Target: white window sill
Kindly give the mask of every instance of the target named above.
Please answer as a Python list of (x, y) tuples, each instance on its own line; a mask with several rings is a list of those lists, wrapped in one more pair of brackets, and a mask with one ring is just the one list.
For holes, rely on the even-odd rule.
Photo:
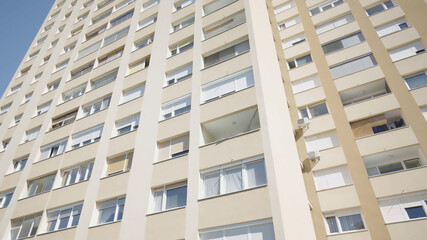
[(328, 236), (333, 236), (342, 235), (355, 233), (364, 232), (368, 232), (368, 229), (365, 228), (365, 229), (356, 230), (343, 232), (335, 233), (330, 233), (326, 235)]
[(99, 224), (87, 227), (90, 229), (100, 227), (107, 225), (113, 224), (121, 222), (121, 220), (117, 220), (115, 221), (104, 223)]
[(165, 210), (156, 212), (154, 212), (146, 214), (146, 216), (150, 216), (159, 214), (173, 211), (181, 209), (183, 209), (187, 206), (180, 206), (182, 207), (178, 207)]
[(202, 201), (216, 198), (240, 193), (257, 189), (267, 187), (268, 185), (269, 184), (264, 184), (255, 187), (244, 189), (239, 190), (237, 191), (221, 194), (213, 196), (206, 197), (200, 198), (199, 197), (198, 201)]
[(332, 190), (343, 188), (350, 186), (354, 185), (353, 184), (353, 183), (349, 184), (348, 184), (340, 186), (328, 188), (323, 189), (319, 190), (316, 190), (316, 192), (323, 192), (327, 191)]
[(414, 168), (406, 169), (398, 171), (395, 171), (387, 173), (371, 176), (369, 176), (370, 180), (372, 178), (374, 178), (390, 175), (396, 174), (404, 172), (411, 171), (424, 168), (427, 168), (427, 165), (425, 165), (423, 166), (416, 167)]

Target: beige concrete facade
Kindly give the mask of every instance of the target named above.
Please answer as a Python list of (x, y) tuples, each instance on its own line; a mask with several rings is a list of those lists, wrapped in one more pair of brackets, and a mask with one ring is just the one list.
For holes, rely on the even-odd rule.
[(316, 239), (347, 240), (368, 239), (419, 240), (427, 237), (427, 185), (425, 180), (427, 161), (427, 56), (424, 49), (427, 42), (427, 3), (422, 0), (208, 0), (57, 0), (0, 101), (0, 239), (102, 239), (195, 240), (224, 239), (305, 240)]

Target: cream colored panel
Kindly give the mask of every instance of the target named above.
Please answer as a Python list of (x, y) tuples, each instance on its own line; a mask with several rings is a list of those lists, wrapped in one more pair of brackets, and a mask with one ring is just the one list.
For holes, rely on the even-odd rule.
[(114, 223), (91, 227), (89, 228), (88, 235), (87, 239), (94, 239), (111, 240), (115, 240), (119, 239), (120, 229), (121, 223), (120, 221)]
[(191, 91), (191, 86), (192, 80), (193, 79), (189, 78), (169, 86), (163, 88), (162, 101), (163, 102), (167, 102), (172, 100), (190, 93)]
[(399, 61), (394, 64), (397, 68), (400, 74), (404, 76), (415, 73), (425, 70), (425, 64), (427, 61), (427, 55), (426, 53), (422, 53)]
[(289, 16), (294, 16), (298, 15), (298, 11), (297, 7), (293, 7), (277, 14), (276, 15), (276, 21), (279, 23), (289, 18), (291, 17)]
[(367, 230), (365, 231), (357, 232), (344, 234), (340, 234), (328, 236), (328, 240), (370, 240), (372, 239), (368, 231)]
[(59, 167), (60, 163), (60, 160), (62, 155), (59, 155), (54, 157), (43, 160), (39, 162), (36, 162), (32, 165), (30, 174), (28, 178), (29, 179), (33, 179), (43, 175), (47, 175), (48, 173), (52, 173), (56, 172)]
[[(72, 134), (78, 133), (91, 127), (99, 125), (105, 122), (107, 112), (105, 108), (104, 110), (83, 118), (76, 120), (73, 127), (73, 131)], [(109, 134), (104, 132), (103, 134)]]
[(247, 89), (240, 91), (228, 96), (219, 99), (215, 101), (209, 102), (201, 106), (200, 117), (200, 122), (206, 122), (217, 118), (220, 116), (224, 116), (256, 105), (255, 88), (252, 87)]
[(124, 195), (126, 194), (128, 181), (129, 177), (129, 172), (124, 173), (101, 179), (98, 191), (97, 198), (98, 199), (100, 200), (107, 199), (119, 196)]
[(60, 231), (51, 232), (44, 234), (38, 234), (37, 237), (38, 240), (59, 240), (57, 239), (66, 240), (73, 240), (75, 235), (76, 229), (77, 228), (70, 228), (68, 229), (64, 229)]
[(226, 195), (200, 201), (199, 202), (199, 229), (211, 228), (213, 227), (222, 226), (244, 222), (268, 218), (272, 216), (269, 197), (268, 186), (255, 189)]
[(345, 164), (346, 164), (346, 160), (342, 147), (337, 147), (328, 149), (321, 151), (321, 156), (320, 161), (317, 162), (314, 166), (312, 170), (316, 171)]
[(175, 32), (171, 33), (169, 41), (170, 44), (175, 44), (186, 39), (191, 37), (194, 33), (194, 24), (191, 24)]
[(297, 45), (284, 49), (284, 54), (286, 59), (294, 58), (302, 54), (310, 51), (310, 48), (307, 40)]
[(166, 212), (162, 213), (159, 213), (147, 216), (146, 228), (150, 230), (146, 230), (146, 239), (184, 239), (185, 235), (186, 212), (184, 207), (184, 209), (179, 209)]
[(321, 44), (332, 41), (332, 40), (337, 39), (351, 33), (358, 31), (360, 28), (357, 22), (356, 21), (352, 21), (354, 22), (351, 22), (323, 33), (319, 35), (319, 39)]
[(370, 116), (373, 116), (399, 108), (399, 104), (393, 94), (388, 94), (376, 98), (346, 106), (344, 109), (347, 115), (349, 122), (352, 122), (358, 120), (363, 119)]
[(419, 143), (415, 136), (411, 128), (409, 127), (404, 127), (375, 135), (362, 138), (356, 140), (360, 153), (363, 156), (369, 155), (385, 151), (392, 149), (413, 145)]
[(11, 219), (13, 219), (28, 215), (30, 213), (35, 213), (43, 211), (45, 208), (46, 202), (48, 201), (49, 197), (49, 192), (48, 192), (40, 194), (31, 197), (18, 200), (18, 201), (15, 208), (14, 209), (13, 215)]
[(200, 169), (204, 169), (228, 163), (231, 161), (244, 159), (250, 157), (262, 154), (263, 150), (261, 142), (261, 135), (260, 131), (256, 131), (223, 141), (218, 144), (211, 144), (200, 148)]
[[(279, 32), (280, 36), (280, 39), (285, 39), (289, 37), (289, 36), (293, 36), (298, 34), (304, 32), (304, 29), (302, 24), (300, 23), (297, 24), (292, 26), (288, 28), (284, 29)], [(274, 25), (273, 27), (275, 27)]]
[(131, 63), (135, 62), (142, 59), (143, 58), (149, 56), (151, 52), (152, 48), (152, 44), (150, 44), (142, 48), (137, 50), (137, 51), (132, 52), (129, 58), (128, 62)]
[(427, 228), (425, 227), (427, 223), (427, 219), (420, 219), (416, 221), (411, 221), (403, 222), (392, 224), (388, 224), (387, 227), (393, 240), (417, 240), (425, 238), (426, 235), (427, 237)]
[(370, 19), (374, 27), (384, 24), (391, 21), (391, 20), (400, 18), (404, 16), (405, 15), (401, 8), (398, 6), (396, 7), (394, 7), (382, 12), (374, 15), (370, 17)]
[(120, 119), (126, 116), (129, 116), (138, 113), (141, 109), (142, 104), (143, 100), (143, 97), (140, 97), (119, 105), (118, 108), (116, 115), (118, 119)]
[(141, 83), (147, 80), (147, 75), (148, 69), (144, 69), (144, 70), (139, 71), (131, 75), (126, 76), (124, 80), (123, 87), (124, 90), (125, 88), (126, 90), (127, 86), (133, 85), (133, 84), (141, 82)]
[(325, 99), (325, 95), (323, 89), (324, 88), (320, 86), (294, 95), (296, 104), (298, 107), (305, 106), (309, 105), (313, 103), (318, 102)]
[[(110, 139), (108, 150), (108, 155), (110, 156), (127, 151), (133, 149), (135, 145), (136, 135), (136, 131), (133, 131)], [(105, 133), (108, 134), (110, 133)]]
[(351, 59), (371, 52), (371, 50), (367, 42), (363, 42), (363, 43), (358, 44), (348, 48), (326, 55), (326, 59), (329, 65), (331, 66)]
[(18, 148), (18, 149), (14, 157), (17, 158), (19, 158), (23, 156), (29, 155), (35, 142), (34, 140), (19, 145)]
[(158, 126), (158, 134), (157, 138), (158, 140), (165, 139), (188, 132), (189, 132), (190, 126), (190, 115), (191, 111), (180, 115), (160, 122)]
[(349, 185), (351, 186), (346, 186), (317, 192), (321, 208), (323, 212), (332, 211), (338, 209), (343, 209), (352, 208), (360, 206), (360, 203), (354, 185)]
[(23, 171), (18, 171), (20, 172), (14, 172), (16, 173), (6, 175), (3, 179), (1, 183), (0, 192), (2, 192), (13, 188), (18, 184), (18, 180), (20, 179), (22, 172)]
[(173, 68), (174, 68), (181, 65), (184, 62), (191, 62), (193, 58), (193, 49), (189, 49), (184, 52), (181, 53), (168, 58), (166, 62), (166, 69)]
[(240, 0), (231, 4), (226, 7), (220, 9), (202, 18), (203, 24), (203, 26), (206, 26), (211, 24), (219, 20), (231, 15), (244, 8), (244, 5), (242, 0)]
[(310, 119), (310, 123), (309, 127), (305, 133), (304, 132), (304, 136), (308, 136), (317, 134), (334, 129), (335, 129), (335, 126), (334, 121), (331, 114), (326, 114), (321, 116), (320, 116)]
[(390, 196), (396, 195), (404, 193), (408, 193), (420, 191), (427, 189), (427, 182), (425, 181), (425, 177), (427, 173), (427, 168), (425, 167), (420, 168), (399, 172), (371, 177), (370, 180), (375, 193), (377, 198), (385, 197)]
[(244, 39), (247, 34), (247, 27), (246, 23), (237, 26), (227, 31), (217, 35), (202, 42), (202, 54), (205, 54), (211, 52), (215, 52), (216, 48), (217, 50), (219, 46), (226, 46), (231, 44), (239, 39)]
[(419, 88), (411, 91), (411, 93), (415, 100), (418, 106), (423, 106), (427, 104), (427, 97), (426, 99), (427, 93), (427, 87), (422, 87), (424, 88)]
[(344, 3), (320, 13), (313, 16), (312, 15), (312, 20), (315, 26), (316, 25), (320, 23), (325, 22), (337, 16), (342, 15), (350, 10), (349, 6), (344, 1)]
[(339, 91), (347, 90), (348, 89), (377, 80), (384, 78), (384, 74), (379, 66), (375, 66), (375, 67), (370, 68), (350, 75), (342, 77), (334, 81), (337, 89)]
[[(169, 183), (174, 182), (178, 182), (187, 179), (188, 173), (187, 175), (188, 163), (188, 155), (179, 157), (156, 163), (153, 165), (152, 184), (153, 188), (160, 186), (163, 186)], [(173, 171), (170, 170), (173, 169)]]
[(187, 16), (192, 13), (194, 13), (195, 9), (195, 4), (190, 4), (192, 5), (187, 6), (184, 8), (180, 9), (180, 10), (173, 13), (172, 16), (171, 22), (175, 22)]
[(414, 27), (410, 27), (408, 28), (403, 30), (386, 36), (382, 38), (381, 39), (386, 49), (390, 49), (396, 47), (400, 45), (404, 42), (412, 42), (420, 38), (420, 36)]
[(80, 163), (85, 162), (91, 159), (94, 159), (98, 148), (99, 142), (95, 142), (84, 147), (65, 152), (64, 158), (62, 164), (61, 168), (67, 168), (71, 166), (74, 166)]
[(70, 185), (65, 187), (62, 187), (57, 189), (53, 189), (48, 204), (47, 209), (50, 209), (62, 206), (66, 204), (70, 204), (75, 203), (81, 201), (83, 201), (86, 193), (89, 182), (88, 181), (84, 181), (79, 183)]

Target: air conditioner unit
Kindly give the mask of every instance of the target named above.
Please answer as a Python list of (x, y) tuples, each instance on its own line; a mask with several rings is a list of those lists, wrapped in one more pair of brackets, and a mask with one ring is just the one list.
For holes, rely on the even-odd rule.
[(320, 159), (320, 152), (317, 150), (313, 151), (310, 151), (308, 154), (310, 160), (315, 161)]
[(308, 127), (309, 123), (309, 119), (306, 117), (302, 118), (297, 120), (298, 126), (298, 127), (302, 129), (303, 128), (304, 128)]

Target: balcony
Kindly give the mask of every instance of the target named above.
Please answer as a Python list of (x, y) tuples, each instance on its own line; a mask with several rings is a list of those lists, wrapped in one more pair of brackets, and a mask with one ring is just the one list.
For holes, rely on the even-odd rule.
[(260, 128), (259, 116), (258, 115), (258, 109), (255, 107), (253, 107), (248, 109), (235, 113), (228, 115), (218, 119), (207, 122), (201, 124), (202, 133), (201, 146), (224, 140), (228, 138), (249, 132), (256, 129)]
[(362, 85), (339, 93), (342, 102), (344, 106), (360, 102), (382, 96), (391, 92), (385, 80), (381, 80), (377, 81)]
[(400, 110), (396, 110), (384, 113), (373, 117), (367, 118), (350, 123), (355, 138), (358, 138), (389, 131), (390, 130), (400, 128), (406, 126), (405, 122), (401, 115)]
[(414, 145), (416, 146), (412, 146), (384, 152), (368, 156), (363, 157), (364, 164), (370, 177), (380, 175), (398, 172), (421, 167), (427, 164), (426, 160), (418, 146)]

